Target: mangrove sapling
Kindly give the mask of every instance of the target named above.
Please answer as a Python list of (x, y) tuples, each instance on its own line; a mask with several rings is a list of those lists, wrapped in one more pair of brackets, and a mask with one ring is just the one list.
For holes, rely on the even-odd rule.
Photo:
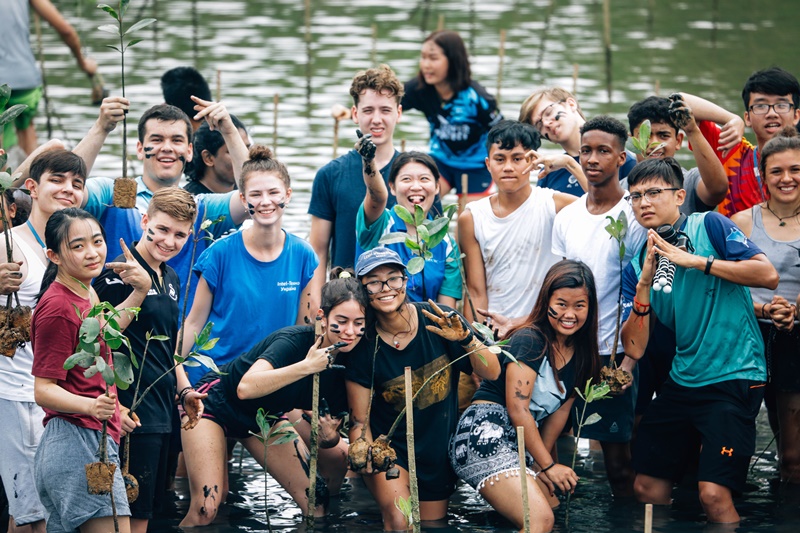
[[(309, 486), (307, 495), (308, 501), (306, 520), (306, 524), (308, 528), (313, 530), (314, 526), (316, 505), (316, 483), (317, 473), (318, 451), (319, 413), (319, 371), (313, 374), (312, 393), (312, 412), (310, 424), (309, 477)], [(321, 317), (317, 315), (315, 325), (315, 337), (317, 340), (321, 339), (324, 333)], [(329, 355), (329, 365), (331, 362), (331, 356)]]
[(269, 533), (273, 531), (270, 520), (268, 504), (267, 453), (268, 447), (274, 445), (281, 445), (292, 441), (298, 436), (295, 432), (290, 430), (295, 424), (287, 421), (276, 416), (268, 414), (263, 408), (259, 408), (256, 417), (256, 422), (260, 430), (258, 434), (251, 432), (264, 446), (264, 484), (265, 512)]
[(414, 522), (412, 511), (411, 502), (411, 498), (406, 499), (399, 496), (395, 499), (394, 504), (396, 508), (403, 516), (406, 521), (406, 531), (410, 530)]
[[(119, 45), (106, 45), (107, 47), (117, 51), (121, 58), (121, 85), (122, 97), (125, 98), (125, 53), (127, 49), (143, 40), (139, 38), (130, 39), (126, 44), (125, 38), (137, 31), (155, 22), (156, 18), (148, 18), (137, 21), (124, 32), (123, 27), (124, 18), (131, 0), (119, 0), (117, 10), (107, 4), (100, 4), (96, 6), (110, 15), (116, 22), (112, 24), (106, 24), (98, 27), (98, 30), (106, 32), (116, 36), (119, 40)], [(121, 208), (135, 208), (137, 185), (135, 179), (127, 177), (127, 114), (122, 119), (122, 177), (115, 179), (113, 200), (114, 206)]]
[(639, 153), (644, 159), (661, 156), (660, 150), (666, 144), (656, 141), (650, 142), (650, 137), (652, 129), (651, 123), (648, 118), (640, 124), (638, 130), (638, 135), (629, 137), (628, 142), (626, 147), (631, 151), (635, 153)]
[(609, 364), (601, 368), (601, 380), (609, 385), (611, 395), (617, 395), (622, 394), (625, 386), (633, 380), (632, 374), (618, 367), (616, 360), (616, 351), (621, 330), (622, 300), (622, 286), (623, 262), (626, 251), (624, 239), (627, 234), (628, 224), (627, 217), (624, 211), (620, 211), (616, 220), (610, 216), (606, 216), (610, 223), (604, 229), (618, 242), (619, 289), (617, 301), (617, 311), (615, 323), (615, 331), (613, 343), (609, 350), (611, 354)]
[[(91, 307), (84, 317), (75, 305), (75, 309), (81, 322), (76, 353), (67, 358), (62, 367), (66, 370), (72, 370), (76, 365), (86, 369), (83, 375), (88, 379), (99, 373), (105, 383), (105, 395), (109, 395), (110, 387), (114, 385), (125, 391), (134, 380), (133, 367), (138, 368), (138, 362), (117, 320), (122, 313), (128, 313), (134, 317), (138, 316), (139, 308), (116, 309), (109, 302), (102, 302)], [(107, 420), (102, 423), (101, 438), (97, 454), (99, 461), (85, 465), (89, 493), (99, 495), (110, 494), (115, 531), (119, 531), (113, 487), (113, 480), (117, 465), (109, 460), (107, 446)], [(123, 344), (127, 347), (130, 355), (117, 351)], [(105, 344), (105, 350), (101, 344), (102, 340)]]
[[(572, 470), (575, 470), (579, 439), (583, 427), (597, 423), (602, 419), (601, 415), (597, 413), (591, 413), (587, 419), (586, 414), (587, 405), (595, 401), (607, 399), (610, 392), (609, 386), (606, 382), (602, 381), (598, 384), (592, 384), (592, 378), (587, 380), (583, 393), (579, 388), (575, 387), (575, 392), (583, 401), (583, 407), (579, 416), (578, 411), (578, 407), (575, 408), (575, 415), (578, 425), (578, 430), (576, 435), (571, 466)], [(567, 493), (567, 502), (565, 524), (569, 527), (569, 517), (571, 497), (572, 492)]]

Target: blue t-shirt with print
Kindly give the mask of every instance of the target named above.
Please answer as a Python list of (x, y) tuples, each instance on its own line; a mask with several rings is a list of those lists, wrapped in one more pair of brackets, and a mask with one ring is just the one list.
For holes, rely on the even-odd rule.
[[(141, 176), (136, 178), (137, 186), (136, 209), (121, 209), (113, 206), (113, 194), (114, 180), (110, 178), (94, 178), (87, 180), (86, 189), (87, 202), (84, 209), (97, 218), (105, 229), (107, 244), (107, 258), (113, 258), (123, 254), (118, 240), (123, 239), (129, 247), (142, 236), (141, 222), (142, 216), (147, 212), (153, 193), (145, 184)], [(198, 213), (194, 228), (194, 235), (202, 233), (200, 227), (204, 219), (214, 220), (221, 216), (225, 217), (222, 221), (207, 228), (215, 239), (236, 228), (230, 216), (230, 197), (239, 191), (233, 191), (228, 193), (199, 195), (195, 197), (198, 209)], [(182, 289), (179, 298), (179, 309), (183, 310), (183, 298), (189, 282), (187, 313), (191, 307), (196, 287), (196, 275), (190, 278), (193, 241), (190, 237), (180, 252), (167, 262), (176, 272), (181, 282)], [(197, 244), (195, 258), (196, 260), (211, 243), (208, 239), (201, 239)]]
[[(213, 302), (207, 321), (213, 323), (210, 338), (220, 338), (210, 351), (197, 350), (202, 354), (210, 356), (218, 366), (230, 361), (247, 351), (256, 343), (270, 333), (278, 329), (295, 324), (303, 292), (318, 264), (317, 256), (307, 242), (289, 233), (285, 233), (285, 243), (280, 255), (275, 260), (267, 262), (257, 260), (247, 250), (243, 241), (243, 232), (239, 231), (215, 242), (201, 255), (194, 268), (195, 273), (201, 275), (208, 285), (213, 297)], [(209, 370), (205, 366), (186, 368), (190, 380), (193, 384)]]
[[(426, 261), (423, 271), (409, 277), (406, 290), (410, 300), (414, 302), (425, 302), (429, 299), (436, 301), (439, 294), (460, 300), (462, 296), (462, 281), (458, 263), (460, 255), (457, 245), (449, 234), (431, 251), (434, 256)], [(358, 237), (357, 241), (356, 258), (366, 251), (381, 246), (379, 240), (385, 234), (393, 232), (406, 232), (406, 225), (393, 210), (385, 209), (379, 218), (370, 226), (366, 225), (363, 202), (358, 211), (356, 227)], [(403, 242), (384, 245), (397, 253), (406, 265), (415, 256)], [(422, 285), (424, 275), (425, 293), (423, 294)]]
[[(565, 168), (561, 168), (549, 173), (548, 175), (537, 181), (537, 186), (545, 188), (549, 188), (559, 192), (571, 194), (578, 197), (582, 196), (585, 192), (581, 187), (577, 179)], [(619, 170), (619, 179), (622, 180), (626, 178), (637, 162), (635, 156), (630, 152), (626, 150), (626, 160)], [(580, 156), (574, 156), (575, 161), (580, 163)]]

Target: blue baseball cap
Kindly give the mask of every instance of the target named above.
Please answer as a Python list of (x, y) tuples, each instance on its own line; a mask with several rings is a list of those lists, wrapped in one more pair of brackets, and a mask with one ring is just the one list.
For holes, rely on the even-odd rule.
[(385, 247), (378, 247), (365, 252), (358, 258), (355, 269), (356, 276), (361, 277), (367, 274), (379, 266), (388, 265), (392, 265), (399, 266), (401, 270), (405, 270), (405, 265), (400, 257), (395, 251)]

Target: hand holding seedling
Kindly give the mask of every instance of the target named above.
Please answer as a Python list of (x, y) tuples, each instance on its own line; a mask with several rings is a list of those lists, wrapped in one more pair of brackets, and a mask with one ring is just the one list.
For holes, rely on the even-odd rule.
[(221, 131), (226, 130), (230, 131), (231, 127), (235, 133), (235, 128), (225, 105), (223, 102), (206, 101), (195, 96), (191, 96), (192, 100), (197, 104), (193, 108), (199, 112), (193, 118), (196, 122), (205, 119), (208, 124), (211, 131)]
[[(706, 259), (702, 257), (691, 254), (669, 243), (659, 236), (655, 230), (651, 229), (648, 232), (648, 246), (652, 245), (656, 253), (668, 259), (676, 265), (685, 268), (693, 268), (703, 270), (706, 263)], [(652, 271), (649, 278), (652, 279)], [(645, 275), (643, 270), (642, 276)]]
[(121, 436), (125, 436), (134, 431), (137, 427), (141, 427), (141, 423), (139, 417), (128, 408), (120, 405), (121, 427)]
[(431, 313), (424, 309), (421, 311), (425, 316), (439, 326), (427, 325), (426, 329), (431, 332), (436, 334), (445, 339), (451, 341), (461, 342), (471, 337), (472, 333), (456, 311), (445, 312), (429, 299), (428, 302), (431, 306), (436, 314)]
[(358, 139), (354, 147), (361, 157), (364, 164), (369, 164), (374, 160), (376, 151), (376, 146), (372, 141), (372, 134), (368, 134), (364, 135), (361, 131), (357, 129), (356, 132)]
[(478, 313), (486, 317), (483, 323), (486, 326), (493, 332), (495, 341), (505, 338), (511, 328), (515, 326), (515, 324), (513, 320), (499, 313), (491, 312), (485, 309), (477, 308)]
[(104, 392), (93, 400), (88, 414), (96, 418), (101, 421), (105, 421), (111, 419), (115, 413), (116, 407), (116, 395), (113, 394), (107, 395)]
[(580, 478), (576, 474), (573, 469), (568, 466), (557, 463), (546, 470), (548, 471), (539, 474), (543, 482), (547, 485), (551, 495), (554, 495), (554, 489), (558, 489), (563, 493), (574, 493), (574, 490)]
[(111, 269), (120, 276), (121, 280), (126, 284), (131, 286), (135, 291), (147, 293), (152, 285), (152, 281), (149, 275), (144, 268), (134, 257), (126, 245), (123, 239), (120, 239), (120, 244), (126, 262), (112, 262), (106, 263), (106, 268)]
[[(328, 449), (337, 446), (340, 440), (340, 430), (344, 421), (344, 412), (340, 413), (336, 416), (332, 416), (330, 410), (329, 406), (325, 398), (321, 398), (320, 403), (318, 432), (319, 446), (322, 449)], [(312, 411), (308, 410), (303, 410), (302, 419), (311, 424)]]
[(114, 96), (103, 99), (100, 109), (100, 113), (96, 123), (98, 127), (102, 129), (105, 133), (109, 133), (115, 129), (117, 124), (124, 119), (130, 108), (130, 103), (128, 99), (121, 97)]
[(22, 274), (20, 270), (21, 269), (22, 261), (17, 261), (19, 262), (0, 263), (0, 293), (6, 295), (18, 291), (22, 282)]
[(682, 99), (680, 93), (673, 93), (668, 97), (671, 101), (668, 113), (671, 120), (678, 129), (683, 130), (688, 133), (695, 130), (697, 127), (692, 111)]

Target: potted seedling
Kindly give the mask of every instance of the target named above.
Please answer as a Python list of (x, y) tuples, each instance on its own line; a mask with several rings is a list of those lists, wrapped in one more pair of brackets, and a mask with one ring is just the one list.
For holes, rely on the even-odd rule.
[[(575, 408), (575, 415), (578, 425), (578, 430), (575, 439), (571, 468), (575, 470), (579, 439), (583, 427), (597, 423), (602, 419), (601, 415), (597, 413), (593, 413), (586, 418), (586, 413), (587, 405), (595, 401), (607, 399), (610, 392), (608, 384), (601, 381), (601, 384), (592, 384), (592, 378), (587, 380), (583, 393), (578, 387), (575, 387), (575, 392), (583, 401), (583, 407), (579, 416), (578, 411), (578, 407)], [(568, 528), (569, 525), (569, 516), (571, 497), (571, 491), (567, 495), (567, 502), (565, 523)]]
[[(102, 25), (97, 29), (112, 34), (118, 38), (118, 44), (106, 46), (118, 52), (121, 58), (121, 83), (122, 97), (126, 98), (125, 85), (125, 53), (127, 49), (140, 42), (142, 38), (133, 38), (125, 42), (126, 37), (130, 37), (135, 32), (155, 22), (156, 18), (146, 18), (132, 24), (127, 30), (122, 29), (124, 18), (131, 0), (119, 0), (118, 4), (116, 9), (107, 4), (99, 4), (98, 8), (104, 11), (115, 20), (115, 23)], [(127, 120), (125, 115), (122, 122), (122, 159), (123, 163), (122, 170), (122, 176), (115, 180), (113, 200), (114, 206), (121, 208), (135, 208), (137, 185), (135, 179), (127, 177)]]
[(623, 388), (633, 380), (632, 374), (622, 369), (617, 365), (615, 356), (621, 328), (622, 302), (622, 285), (623, 261), (626, 251), (624, 240), (627, 233), (628, 226), (627, 217), (624, 211), (621, 211), (616, 219), (610, 216), (605, 217), (610, 221), (605, 229), (618, 244), (619, 284), (619, 289), (617, 303), (617, 311), (615, 323), (615, 333), (613, 343), (610, 350), (611, 354), (609, 364), (601, 368), (601, 380), (608, 385), (611, 395), (617, 395), (622, 394)]
[(258, 434), (250, 432), (264, 445), (264, 484), (265, 512), (269, 533), (273, 531), (270, 520), (268, 502), (267, 453), (269, 446), (280, 445), (290, 442), (297, 438), (297, 433), (288, 429), (293, 428), (294, 423), (290, 423), (276, 416), (267, 413), (263, 408), (259, 408), (255, 419), (260, 430)]

